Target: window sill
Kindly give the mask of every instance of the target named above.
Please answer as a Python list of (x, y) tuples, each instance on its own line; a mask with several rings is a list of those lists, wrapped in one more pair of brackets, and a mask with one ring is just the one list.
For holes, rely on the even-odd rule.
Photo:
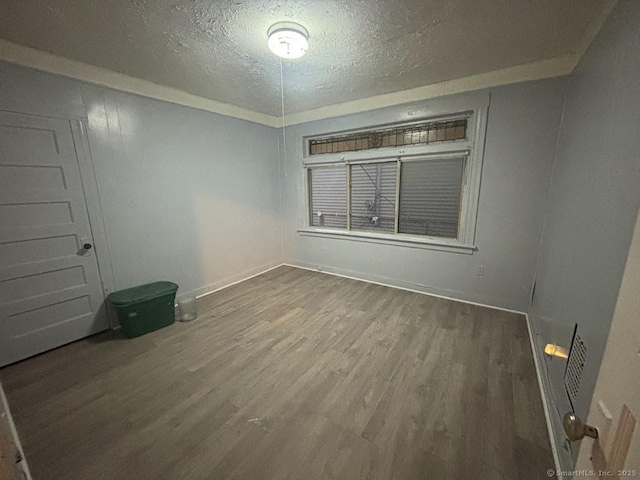
[(358, 232), (334, 229), (308, 227), (296, 230), (300, 235), (305, 236), (333, 238), (382, 244), (405, 246), (411, 248), (419, 248), (466, 254), (471, 254), (478, 249), (473, 245), (463, 244), (456, 240), (442, 240), (431, 237), (422, 237), (407, 235), (392, 235), (369, 232)]

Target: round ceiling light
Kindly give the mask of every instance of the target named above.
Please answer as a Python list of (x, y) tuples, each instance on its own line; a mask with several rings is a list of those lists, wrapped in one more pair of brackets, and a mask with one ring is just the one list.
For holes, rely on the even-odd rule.
[(280, 22), (271, 26), (268, 30), (268, 45), (270, 50), (276, 55), (283, 58), (293, 59), (302, 57), (308, 49), (308, 33), (306, 29), (298, 24), (290, 22)]

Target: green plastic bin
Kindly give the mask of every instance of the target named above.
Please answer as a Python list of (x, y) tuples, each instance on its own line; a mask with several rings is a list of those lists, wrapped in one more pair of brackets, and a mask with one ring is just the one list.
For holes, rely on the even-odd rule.
[(154, 331), (175, 323), (174, 304), (178, 284), (166, 281), (161, 281), (111, 293), (106, 299), (116, 316), (123, 331), (127, 337), (132, 338)]

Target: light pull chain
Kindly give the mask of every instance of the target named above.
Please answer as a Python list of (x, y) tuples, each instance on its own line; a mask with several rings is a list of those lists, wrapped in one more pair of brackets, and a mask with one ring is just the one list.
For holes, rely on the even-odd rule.
[(281, 115), (282, 123), (283, 152), (284, 162), (284, 176), (287, 177), (287, 154), (286, 139), (285, 116), (284, 91), (283, 65), (283, 60), (284, 59), (280, 58), (280, 72), (281, 94), (281, 109), (282, 117)]

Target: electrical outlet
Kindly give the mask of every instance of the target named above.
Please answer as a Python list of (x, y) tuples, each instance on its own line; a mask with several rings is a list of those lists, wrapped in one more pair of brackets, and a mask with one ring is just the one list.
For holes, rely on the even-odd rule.
[(478, 265), (476, 269), (476, 272), (478, 276), (484, 276), (485, 274), (485, 266), (483, 265)]

